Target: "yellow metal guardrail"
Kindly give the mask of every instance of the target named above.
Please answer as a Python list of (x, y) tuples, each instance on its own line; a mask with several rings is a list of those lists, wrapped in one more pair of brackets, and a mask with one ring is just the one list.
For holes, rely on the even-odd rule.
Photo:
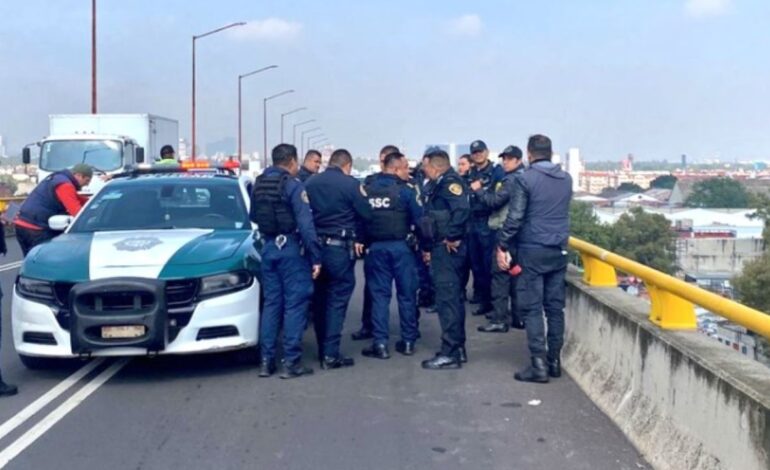
[(728, 299), (636, 262), (579, 239), (570, 236), (569, 244), (571, 248), (579, 252), (584, 266), (583, 280), (589, 285), (597, 287), (617, 287), (616, 269), (642, 279), (650, 294), (651, 307), (649, 320), (665, 329), (693, 329), (697, 327), (694, 305), (698, 305), (733, 322), (770, 339), (770, 315)]
[(0, 197), (0, 213), (5, 212), (5, 211), (10, 203), (16, 202), (20, 203), (24, 201), (26, 198), (26, 196), (20, 196), (18, 197)]

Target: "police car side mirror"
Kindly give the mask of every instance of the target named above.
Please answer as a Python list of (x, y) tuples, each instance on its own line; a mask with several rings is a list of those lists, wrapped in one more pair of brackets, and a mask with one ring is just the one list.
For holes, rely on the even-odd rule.
[(56, 231), (65, 231), (71, 223), (74, 217), (67, 215), (54, 215), (48, 219), (48, 224), (51, 230)]
[(136, 147), (135, 152), (135, 159), (137, 164), (144, 163), (145, 159), (145, 149), (142, 147)]
[(22, 160), (23, 164), (30, 164), (31, 162), (31, 152), (29, 148), (30, 147), (24, 147), (22, 153)]

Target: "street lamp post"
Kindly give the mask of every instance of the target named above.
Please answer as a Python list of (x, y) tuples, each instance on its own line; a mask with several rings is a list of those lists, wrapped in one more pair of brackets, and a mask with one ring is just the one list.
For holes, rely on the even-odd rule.
[(317, 131), (321, 129), (321, 126), (306, 130), (301, 133), (300, 146), (301, 149), (300, 154), (304, 154), (304, 149), (306, 134), (310, 133), (311, 132)]
[(91, 113), (96, 115), (97, 111), (97, 29), (96, 6), (96, 0), (92, 0), (92, 40), (91, 63), (92, 68), (91, 93)]
[(325, 135), (321, 135), (321, 136), (310, 138), (308, 140), (308, 150), (309, 150), (320, 144), (328, 141), (328, 139)]
[(281, 92), (270, 96), (263, 99), (263, 152), (264, 150), (263, 159), (263, 168), (267, 168), (267, 102), (271, 100), (290, 93), (292, 93), (296, 90), (290, 89)]
[(286, 116), (308, 109), (305, 107), (301, 107), (281, 114), (281, 143), (285, 143), (284, 136), (284, 120), (285, 116)]
[(309, 135), (307, 138), (304, 148), (305, 153), (311, 149), (311, 141), (313, 141), (319, 138), (324, 137), (326, 135), (321, 132), (322, 133), (314, 134)]
[(270, 69), (277, 68), (277, 65), (272, 65), (262, 68), (258, 69), (248, 73), (238, 76), (238, 157), (239, 161), (242, 161), (242, 91), (242, 80), (245, 78)]
[(298, 127), (311, 123), (316, 122), (316, 120), (315, 119), (311, 119), (295, 124), (293, 127), (293, 135), (292, 144), (296, 146), (296, 133), (297, 127)]
[(192, 38), (192, 119), (191, 127), (192, 139), (192, 150), (191, 157), (194, 162), (196, 155), (196, 40), (203, 38), (236, 26), (242, 26), (246, 24), (245, 22), (236, 22), (199, 35), (193, 35)]

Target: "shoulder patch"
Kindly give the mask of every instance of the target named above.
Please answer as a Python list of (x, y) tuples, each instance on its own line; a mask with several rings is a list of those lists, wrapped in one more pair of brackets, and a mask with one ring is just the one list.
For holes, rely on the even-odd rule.
[(365, 197), (368, 197), (368, 195), (363, 185), (359, 185), (359, 190), (361, 194)]
[(457, 183), (453, 183), (449, 185), (448, 190), (453, 194), (457, 196), (459, 196), (463, 194), (463, 189), (461, 185)]
[(302, 190), (301, 194), (301, 198), (304, 203), (309, 204), (309, 198), (306, 191), (304, 190)]

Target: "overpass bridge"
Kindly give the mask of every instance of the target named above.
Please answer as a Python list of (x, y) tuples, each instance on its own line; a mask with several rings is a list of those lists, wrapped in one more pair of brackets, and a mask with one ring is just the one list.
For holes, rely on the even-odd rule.
[[(20, 386), (20, 395), (0, 400), (0, 468), (22, 469), (69, 468), (88, 469), (229, 468), (346, 469), (442, 468), (541, 469), (739, 469), (770, 468), (767, 422), (770, 405), (770, 372), (694, 330), (693, 301), (768, 335), (767, 316), (718, 298), (580, 241), (572, 240), (573, 247), (582, 253), (585, 271), (571, 270), (568, 277), (567, 337), (563, 360), (568, 375), (544, 385), (515, 382), (511, 374), (529, 362), (524, 334), (521, 330), (498, 336), (475, 333), (481, 319), (467, 318), (469, 365), (458, 371), (422, 371), (419, 361), (438, 345), (440, 332), (436, 315), (423, 315), (417, 357), (395, 356), (387, 362), (361, 357), (362, 344), (350, 342), (348, 333), (357, 329), (362, 301), (362, 273), (348, 312), (342, 351), (356, 358), (355, 368), (317, 372), (314, 376), (294, 381), (258, 379), (254, 365), (241, 363), (231, 354), (177, 358), (103, 359), (76, 363), (64, 370), (30, 371), (21, 366), (10, 344), (9, 295), (3, 299), (1, 366), (6, 378)], [(615, 267), (645, 279), (651, 292), (652, 306), (615, 288)], [(10, 239), (10, 251), (0, 266), (0, 284), (4, 292), (11, 292), (21, 253)], [(304, 339), (306, 361), (314, 364), (314, 339), (310, 330)]]

